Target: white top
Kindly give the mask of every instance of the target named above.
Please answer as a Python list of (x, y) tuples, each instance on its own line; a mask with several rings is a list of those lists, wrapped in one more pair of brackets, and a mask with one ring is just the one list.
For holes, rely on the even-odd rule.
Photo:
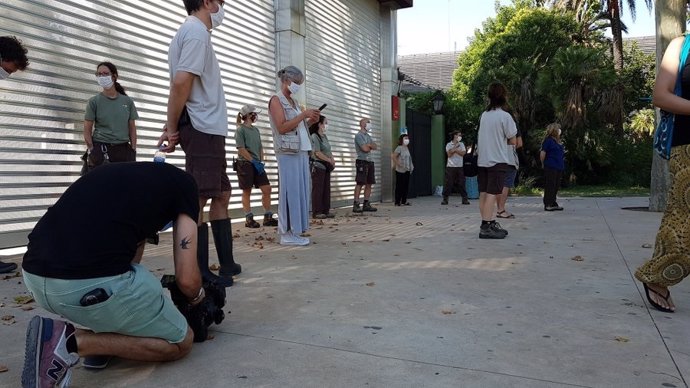
[[(277, 91), (277, 93), (273, 96), (277, 96), (285, 113), (285, 117), (286, 121), (291, 120), (301, 114), (301, 111), (293, 98), (294, 105), (290, 103), (286, 96), (281, 91)], [(290, 132), (286, 133), (287, 134), (296, 132), (298, 134), (300, 141), (300, 151), (311, 151), (312, 149), (311, 140), (309, 136), (305, 121), (303, 119), (298, 125), (296, 129)], [(278, 146), (277, 139), (280, 135), (275, 124), (271, 118), (270, 122), (273, 133), (274, 148), (276, 153), (281, 153)]]
[(219, 65), (211, 41), (211, 33), (203, 22), (194, 16), (188, 16), (185, 21), (179, 28), (169, 46), (168, 59), (171, 83), (177, 72), (187, 72), (196, 75), (186, 105), (193, 127), (200, 132), (227, 137), (228, 133), (228, 120), (226, 102)]
[(503, 163), (511, 165), (515, 165), (514, 148), (506, 142), (508, 139), (516, 136), (517, 132), (516, 125), (511, 115), (500, 108), (483, 112), (480, 121), (478, 136), (477, 152), (478, 160), (477, 165), (480, 167), (491, 167), (499, 163)]
[[(463, 167), (463, 157), (457, 154), (453, 154), (452, 156), (447, 158), (447, 167)], [(451, 149), (456, 148), (462, 151), (466, 151), (465, 145), (461, 142), (453, 143), (452, 141), (446, 144), (446, 155)]]

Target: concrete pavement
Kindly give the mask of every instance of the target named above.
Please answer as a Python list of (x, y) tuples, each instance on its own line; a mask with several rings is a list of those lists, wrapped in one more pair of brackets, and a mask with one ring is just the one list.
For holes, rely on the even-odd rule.
[[(690, 280), (671, 289), (678, 311), (668, 315), (649, 308), (640, 284), (631, 276), (635, 268), (649, 257), (661, 214), (621, 209), (647, 205), (647, 198), (561, 199), (565, 212), (544, 213), (540, 198), (510, 198), (509, 209), (517, 218), (500, 222), (511, 234), (504, 240), (478, 240), (478, 201), (464, 207), (455, 196), (449, 206), (441, 206), (439, 197), (416, 198), (409, 208), (380, 203), (378, 213), (354, 217), (348, 209), (338, 209), (338, 217), (312, 226), (310, 247), (282, 247), (274, 242), (274, 229), (250, 230), (234, 223), (236, 259), (245, 269), (229, 292), (226, 318), (221, 325), (211, 327), (213, 338), (195, 346), (190, 356), (175, 363), (139, 363), (115, 359), (105, 371), (93, 372), (74, 367), (72, 387), (613, 387), (687, 387), (690, 380)], [(45, 314), (40, 308), (26, 312), (15, 305), (13, 297), (26, 293), (20, 277), (0, 281), (0, 316), (14, 316), (0, 324), (0, 364), (10, 369), (0, 375), (0, 387), (18, 387), (23, 359), (26, 324), (33, 314)], [(172, 270), (170, 234), (164, 234), (160, 246), (147, 248), (143, 263), (160, 275)]]

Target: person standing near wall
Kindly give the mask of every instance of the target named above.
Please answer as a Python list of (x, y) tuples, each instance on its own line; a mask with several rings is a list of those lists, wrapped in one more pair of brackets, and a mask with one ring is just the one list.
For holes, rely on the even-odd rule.
[[(373, 183), (375, 185), (375, 166), (371, 152), (378, 148), (377, 144), (373, 141), (370, 135), (372, 128), (371, 120), (367, 118), (362, 118), (359, 123), (360, 127), (360, 131), (355, 136), (354, 142), (357, 156), (356, 163), (356, 184), (354, 194), (354, 199), (352, 213), (372, 212), (376, 212), (378, 209), (370, 205), (370, 197)], [(359, 200), (362, 187), (364, 185), (364, 202), (361, 208)]]
[(494, 220), (494, 211), (496, 204), (496, 197), (502, 193), (506, 173), (512, 166), (514, 159), (511, 145), (516, 145), (517, 128), (512, 116), (506, 111), (507, 103), (507, 90), (501, 83), (495, 82), (490, 85), (488, 91), (489, 104), (481, 116), (478, 137), (477, 151), (479, 172), (478, 179), (480, 198), (480, 210), (482, 221), (478, 238), (487, 239), (504, 239), (509, 233)]
[(335, 214), (330, 212), (331, 200), (330, 186), (331, 173), (335, 167), (335, 160), (332, 153), (330, 144), (326, 133), (328, 126), (328, 121), (326, 117), (322, 115), (317, 123), (312, 124), (309, 129), (312, 145), (312, 156), (313, 162), (311, 170), (312, 184), (312, 216), (317, 219), (334, 218)]
[(226, 287), (233, 285), (233, 275), (241, 274), (241, 266), (234, 262), (232, 241), (231, 222), (228, 215), (231, 187), (227, 172), (225, 140), (228, 134), (228, 116), (220, 69), (211, 41), (211, 30), (219, 27), (224, 20), (224, 0), (183, 0), (188, 16), (177, 32), (170, 44), (168, 58), (171, 82), (167, 113), (167, 122), (158, 144), (167, 144), (162, 151), (172, 152), (179, 141), (186, 155), (185, 170), (195, 178), (199, 191), (199, 207), (201, 214), (207, 202), (211, 199), (209, 216), (220, 266), (219, 277), (211, 273), (208, 266), (208, 226), (203, 220), (203, 213), (199, 217), (197, 255), (202, 275)]
[(245, 215), (245, 226), (249, 228), (259, 228), (260, 224), (254, 220), (251, 210), (250, 198), (252, 187), (260, 188), (262, 195), (262, 203), (264, 210), (263, 225), (271, 227), (278, 225), (278, 221), (274, 219), (271, 209), (271, 186), (264, 168), (264, 154), (259, 130), (253, 124), (257, 122), (260, 111), (254, 105), (245, 105), (237, 115), (237, 124), (238, 128), (235, 136), (236, 146), (238, 150), (237, 175), (240, 188), (242, 192), (242, 204)]
[[(23, 71), (28, 67), (29, 63), (27, 56), (28, 51), (16, 37), (12, 36), (0, 36), (0, 80), (5, 80), (17, 71)], [(17, 265), (14, 263), (7, 263), (0, 261), (0, 273), (7, 273), (17, 269)]]
[(398, 141), (398, 145), (391, 155), (392, 163), (395, 169), (396, 173), (395, 200), (395, 206), (409, 206), (411, 205), (407, 200), (410, 176), (414, 168), (409, 147), (410, 140), (408, 134), (400, 134)]
[(312, 149), (307, 126), (319, 121), (320, 111), (316, 109), (309, 109), (301, 110), (295, 98), (303, 86), (304, 82), (304, 75), (301, 70), (294, 66), (288, 66), (279, 71), (277, 75), (280, 81), (280, 90), (269, 101), (269, 111), (279, 172), (279, 193), (278, 230), (281, 245), (310, 245), (309, 239), (301, 236), (309, 227), (310, 187), (309, 153)]
[(445, 147), (447, 158), (447, 164), (445, 170), (445, 180), (444, 184), (442, 205), (447, 205), (449, 197), (456, 183), (458, 182), (463, 205), (470, 205), (465, 185), (466, 181), (463, 166), (464, 161), (463, 158), (466, 153), (466, 146), (461, 142), (462, 138), (460, 131), (455, 131), (451, 133), (452, 140)]
[(128, 162), (136, 160), (136, 153), (137, 137), (135, 120), (139, 118), (134, 102), (127, 94), (118, 81), (119, 76), (117, 68), (112, 62), (100, 62), (96, 68), (96, 79), (103, 91), (89, 99), (86, 109), (83, 134), (87, 149), (87, 162), (89, 171), (105, 163), (114, 162)]

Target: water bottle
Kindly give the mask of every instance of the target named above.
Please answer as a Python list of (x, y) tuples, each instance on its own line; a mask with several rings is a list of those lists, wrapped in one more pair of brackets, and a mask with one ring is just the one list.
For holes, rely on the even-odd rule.
[(166, 154), (160, 149), (159, 149), (155, 152), (154, 156), (153, 161), (157, 163), (165, 163), (166, 158)]

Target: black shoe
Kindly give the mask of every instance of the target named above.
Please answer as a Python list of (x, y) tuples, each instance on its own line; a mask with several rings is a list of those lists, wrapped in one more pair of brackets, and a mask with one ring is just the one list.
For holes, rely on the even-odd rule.
[(217, 275), (210, 271), (208, 262), (209, 260), (209, 250), (208, 248), (209, 244), (208, 227), (207, 223), (203, 223), (198, 226), (197, 241), (197, 259), (202, 278), (203, 280), (217, 282), (215, 283), (227, 287), (232, 286), (232, 281), (223, 280)]
[(247, 217), (246, 215), (245, 227), (252, 228), (260, 228), (261, 225), (253, 219), (253, 215), (248, 215)]
[(378, 209), (370, 205), (369, 201), (365, 201), (362, 207), (362, 211), (365, 212), (376, 212)]
[(503, 233), (507, 236), (508, 235), (508, 231), (502, 228), (500, 224), (498, 222), (494, 222), (489, 226), (493, 229), (499, 232)]
[(553, 210), (558, 211), (562, 211), (565, 209), (558, 204), (559, 203), (554, 203), (555, 209)]
[(274, 218), (273, 218), (272, 214), (270, 215), (266, 214), (264, 217), (263, 224), (263, 226), (273, 227), (277, 227), (278, 225), (278, 220)]
[(355, 213), (362, 213), (363, 211), (358, 202), (355, 202), (353, 205), (352, 212)]
[[(545, 206), (544, 209), (546, 211), (555, 211), (559, 210), (557, 206), (551, 205), (547, 205), (549, 206)], [(562, 209), (563, 208), (559, 209), (562, 210)]]
[(481, 239), (504, 239), (506, 236), (506, 234), (498, 230), (497, 230), (489, 225), (484, 225), (480, 228), (479, 237)]
[(468, 199), (467, 198), (463, 198), (462, 203), (464, 205), (470, 205), (470, 203)]
[(441, 203), (441, 205), (448, 205), (448, 198), (446, 197), (444, 197)]
[(0, 261), (0, 273), (8, 273), (13, 271), (17, 269), (17, 264), (13, 263), (7, 263)]

